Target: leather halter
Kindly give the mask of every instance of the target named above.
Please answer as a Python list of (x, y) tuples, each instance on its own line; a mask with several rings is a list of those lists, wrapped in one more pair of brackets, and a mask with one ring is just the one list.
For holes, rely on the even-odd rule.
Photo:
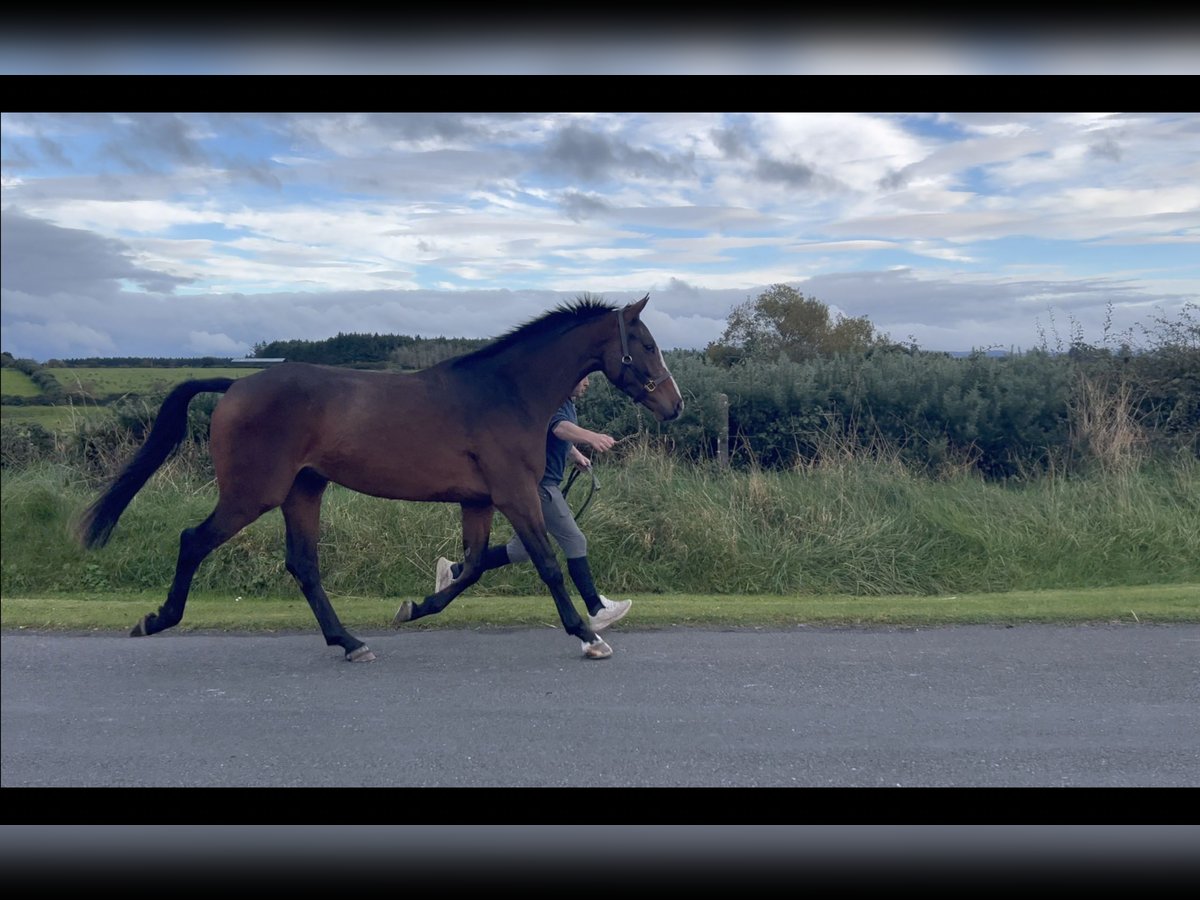
[(621, 363), (628, 366), (641, 377), (645, 377), (642, 387), (648, 392), (653, 392), (659, 383), (665, 379), (654, 379), (647, 376), (641, 376), (633, 362), (632, 357), (629, 352), (626, 327), (621, 308), (615, 311), (618, 322), (622, 353)]

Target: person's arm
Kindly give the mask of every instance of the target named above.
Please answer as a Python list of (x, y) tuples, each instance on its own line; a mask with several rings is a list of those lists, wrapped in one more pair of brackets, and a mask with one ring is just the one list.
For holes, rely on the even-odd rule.
[[(598, 452), (604, 452), (612, 448), (616, 442), (611, 436), (586, 429), (568, 421), (564, 420), (554, 424), (553, 431), (556, 437), (569, 442), (573, 445), (582, 444), (588, 445)], [(570, 458), (575, 459), (574, 454)]]
[(579, 469), (589, 469), (592, 464), (591, 460), (586, 456), (580, 452), (576, 446), (573, 444), (569, 447), (568, 460), (576, 465)]

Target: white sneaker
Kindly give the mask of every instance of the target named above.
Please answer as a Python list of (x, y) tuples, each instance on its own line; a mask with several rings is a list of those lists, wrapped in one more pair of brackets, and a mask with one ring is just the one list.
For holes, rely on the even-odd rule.
[(435, 571), (436, 575), (435, 586), (435, 593), (443, 590), (447, 587), (455, 580), (452, 571), (452, 565), (451, 561), (444, 557), (439, 557), (436, 563)]
[(599, 597), (604, 607), (595, 615), (589, 615), (589, 621), (593, 631), (598, 632), (623, 618), (631, 607), (632, 600), (612, 601), (602, 595)]

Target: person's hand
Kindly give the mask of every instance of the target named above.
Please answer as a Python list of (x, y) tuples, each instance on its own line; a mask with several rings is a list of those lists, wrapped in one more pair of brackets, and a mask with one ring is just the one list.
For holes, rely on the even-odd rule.
[(587, 470), (591, 468), (592, 464), (591, 459), (580, 454), (573, 460), (576, 467), (582, 470)]
[(589, 444), (598, 452), (605, 452), (611, 449), (616, 443), (615, 439), (606, 434), (593, 432), (589, 440)]

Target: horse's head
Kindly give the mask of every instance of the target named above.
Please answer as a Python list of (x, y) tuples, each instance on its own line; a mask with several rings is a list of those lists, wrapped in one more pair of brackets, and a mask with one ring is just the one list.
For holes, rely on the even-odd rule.
[(657, 342), (640, 316), (649, 299), (648, 294), (641, 300), (614, 311), (613, 337), (604, 354), (604, 372), (610, 381), (635, 401), (645, 406), (661, 421), (669, 421), (679, 416), (683, 408), (683, 400), (676, 382), (668, 370)]

